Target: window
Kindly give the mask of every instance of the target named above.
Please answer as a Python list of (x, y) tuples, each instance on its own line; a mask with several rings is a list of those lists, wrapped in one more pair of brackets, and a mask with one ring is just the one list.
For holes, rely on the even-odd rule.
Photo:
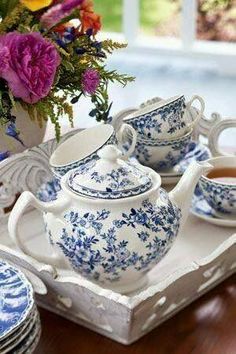
[(119, 38), (122, 37), (129, 43), (128, 51), (138, 53), (144, 50), (148, 53), (160, 56), (165, 55), (169, 58), (176, 56), (180, 57), (182, 56), (188, 59), (201, 59), (207, 64), (216, 66), (216, 69), (224, 73), (236, 73), (236, 67), (235, 63), (236, 55), (236, 0), (113, 0), (95, 0), (95, 6), (97, 11), (103, 16), (104, 32), (119, 32)]

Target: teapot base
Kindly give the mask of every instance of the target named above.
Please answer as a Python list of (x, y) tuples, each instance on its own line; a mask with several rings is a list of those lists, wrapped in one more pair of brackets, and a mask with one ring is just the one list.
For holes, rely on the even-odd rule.
[(118, 284), (116, 285), (112, 284), (112, 286), (109, 286), (105, 285), (104, 287), (118, 293), (122, 294), (126, 294), (131, 293), (135, 291), (141, 290), (148, 285), (148, 280), (149, 280), (147, 275), (145, 275), (137, 281), (128, 283), (129, 284)]

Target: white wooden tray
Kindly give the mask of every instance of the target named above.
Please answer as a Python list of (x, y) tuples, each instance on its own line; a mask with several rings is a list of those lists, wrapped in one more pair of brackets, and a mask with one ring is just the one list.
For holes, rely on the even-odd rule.
[[(199, 220), (193, 216), (190, 216), (185, 228), (168, 255), (150, 272), (148, 286), (141, 291), (126, 295), (122, 295), (100, 287), (86, 280), (72, 271), (64, 271), (58, 268), (54, 274), (50, 266), (36, 262), (30, 257), (26, 256), (15, 250), (8, 236), (6, 226), (2, 225), (0, 235), (0, 257), (8, 260), (19, 266), (29, 277), (35, 287), (38, 304), (73, 321), (124, 344), (130, 344), (176, 313), (236, 271), (236, 228), (232, 233), (232, 229), (216, 227)], [(41, 245), (41, 239), (45, 237), (43, 221), (38, 211), (32, 211), (26, 214), (20, 228), (29, 246), (35, 251), (50, 254), (50, 245), (46, 251)]]
[[(22, 268), (33, 283), (37, 296), (38, 304), (71, 320), (124, 344), (130, 344), (176, 313), (236, 271), (236, 234), (236, 230), (216, 227), (199, 220), (193, 216), (190, 216), (185, 228), (168, 255), (149, 273), (149, 285), (141, 291), (127, 295), (122, 295), (100, 287), (86, 280), (72, 271), (64, 271), (58, 268), (55, 273), (50, 266), (35, 261), (30, 257), (24, 255), (17, 251), (9, 238), (6, 224), (9, 208), (15, 200), (17, 194), (24, 190), (37, 191), (39, 186), (52, 178), (48, 162), (50, 156), (56, 145), (55, 141), (51, 141), (17, 155), (16, 155), (0, 163), (0, 257), (7, 259)], [(40, 253), (50, 252), (50, 245), (47, 250), (42, 245), (41, 239), (45, 237), (42, 216), (36, 211), (30, 211), (23, 219), (20, 232), (24, 233), (29, 247)], [(201, 132), (205, 136), (214, 122), (213, 116), (211, 121), (202, 120), (199, 131), (194, 133), (197, 137)], [(62, 139), (68, 138), (69, 134)]]

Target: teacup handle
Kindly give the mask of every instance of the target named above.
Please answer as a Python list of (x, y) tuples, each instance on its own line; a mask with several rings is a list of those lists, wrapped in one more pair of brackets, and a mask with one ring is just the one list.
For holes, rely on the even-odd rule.
[(61, 211), (66, 207), (69, 202), (68, 198), (59, 198), (55, 201), (44, 203), (46, 202), (40, 202), (30, 191), (24, 191), (21, 195), (14, 206), (10, 214), (8, 222), (8, 229), (10, 237), (14, 241), (17, 246), (24, 254), (33, 258), (39, 262), (45, 263), (52, 266), (51, 272), (56, 273), (54, 266), (59, 260), (58, 256), (54, 252), (50, 257), (42, 255), (38, 255), (38, 254), (31, 251), (26, 247), (24, 241), (21, 240), (18, 230), (18, 225), (21, 218), (25, 211), (29, 206), (33, 206), (43, 212), (59, 213)]
[(219, 137), (220, 135), (225, 129), (230, 128), (236, 128), (236, 119), (226, 119), (221, 121), (213, 127), (210, 131), (208, 138), (208, 145), (211, 152), (214, 157), (219, 156), (229, 156), (229, 154), (224, 153), (220, 151), (218, 141), (219, 143)]
[(203, 114), (205, 109), (205, 103), (203, 99), (199, 96), (198, 95), (194, 95), (186, 105), (186, 109), (189, 110), (194, 102), (194, 101), (198, 101), (200, 105), (200, 109), (198, 110), (194, 120), (191, 120), (188, 125), (190, 127), (192, 127), (199, 121)]
[(133, 153), (135, 149), (137, 141), (137, 134), (135, 130), (132, 126), (129, 125), (124, 123), (121, 127), (117, 133), (117, 136), (120, 147), (119, 145), (119, 147), (122, 151), (122, 144), (124, 143), (125, 139), (124, 140), (125, 135), (125, 131), (128, 130), (130, 131), (130, 135), (132, 140), (129, 149), (124, 153), (124, 157), (127, 158), (129, 158)]
[(114, 116), (112, 120), (111, 124), (114, 128), (117, 133), (120, 129), (123, 123), (123, 119), (127, 116), (133, 113), (138, 110), (135, 108), (129, 108), (122, 110), (115, 115)]

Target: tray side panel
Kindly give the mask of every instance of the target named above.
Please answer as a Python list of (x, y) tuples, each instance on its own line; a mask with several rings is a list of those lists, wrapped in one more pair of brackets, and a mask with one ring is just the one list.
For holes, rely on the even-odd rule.
[(128, 307), (109, 298), (95, 293), (89, 289), (74, 282), (72, 276), (70, 281), (66, 281), (66, 278), (61, 277), (53, 273), (52, 269), (38, 263), (36, 268), (36, 263), (32, 264), (27, 261), (27, 256), (21, 256), (20, 253), (13, 252), (8, 248), (0, 245), (0, 258), (3, 258), (16, 265), (23, 271), (32, 283), (37, 292), (36, 296), (37, 304), (74, 322), (89, 328), (103, 335), (113, 339), (126, 345), (129, 341), (131, 311)]
[(182, 309), (217, 285), (231, 275), (236, 272), (236, 245), (235, 243), (228, 249), (227, 249), (209, 262), (201, 262), (192, 264), (192, 269), (189, 268), (186, 274), (183, 274), (180, 278), (176, 280), (167, 287), (159, 291), (135, 308), (132, 315), (131, 331), (130, 336), (130, 343), (134, 342), (142, 336), (146, 334), (166, 320), (173, 316)]

